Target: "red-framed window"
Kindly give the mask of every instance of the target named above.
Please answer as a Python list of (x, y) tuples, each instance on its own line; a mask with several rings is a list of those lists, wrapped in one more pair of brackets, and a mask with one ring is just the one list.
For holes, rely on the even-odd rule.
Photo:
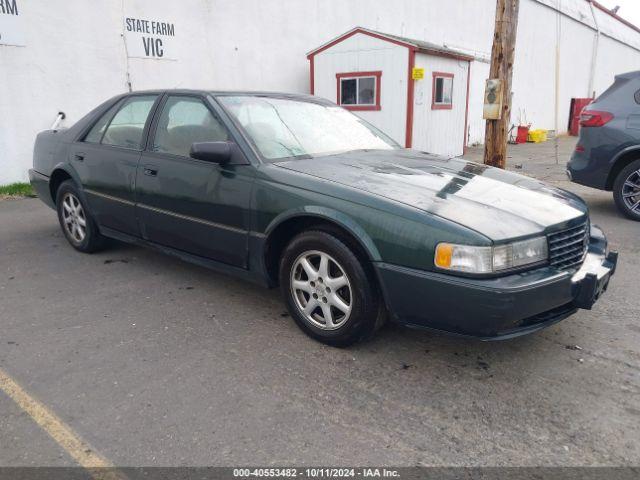
[(454, 76), (453, 74), (444, 72), (432, 72), (432, 104), (431, 108), (434, 110), (443, 109), (452, 109), (453, 84)]
[(337, 85), (337, 104), (349, 110), (359, 111), (368, 110), (380, 110), (381, 80), (382, 71), (369, 71), (365, 72), (336, 73)]

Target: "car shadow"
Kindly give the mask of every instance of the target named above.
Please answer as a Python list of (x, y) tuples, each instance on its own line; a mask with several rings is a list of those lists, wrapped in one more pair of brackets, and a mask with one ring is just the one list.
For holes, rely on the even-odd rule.
[(601, 195), (583, 195), (588, 204), (591, 215), (602, 216), (606, 217), (608, 219), (612, 218), (628, 220), (618, 209), (612, 197), (610, 196), (604, 197)]
[[(403, 326), (389, 321), (372, 339), (341, 349), (327, 346), (308, 337), (300, 330), (288, 314), (279, 289), (270, 289), (190, 263), (155, 250), (113, 240), (105, 250), (91, 255), (89, 259), (108, 268), (115, 268), (114, 274), (124, 268), (141, 269), (145, 277), (158, 276), (158, 283), (166, 285), (167, 293), (181, 292), (176, 301), (180, 301), (185, 313), (181, 320), (190, 331), (200, 329), (207, 325), (219, 327), (219, 317), (204, 318), (196, 312), (197, 306), (207, 301), (215, 309), (223, 310), (227, 321), (232, 322), (236, 319), (234, 311), (237, 305), (238, 315), (232, 334), (237, 342), (252, 342), (256, 337), (264, 339), (271, 337), (278, 348), (288, 348), (289, 355), (302, 362), (308, 354), (330, 357), (332, 362), (362, 360), (371, 365), (377, 365), (383, 358), (385, 370), (413, 371), (436, 375), (443, 367), (465, 377), (490, 378), (497, 374), (512, 375), (514, 358), (521, 364), (535, 361), (549, 345), (549, 330), (509, 340), (488, 342)], [(190, 302), (194, 302), (194, 314), (189, 314)], [(252, 305), (252, 314), (247, 316), (246, 307)]]

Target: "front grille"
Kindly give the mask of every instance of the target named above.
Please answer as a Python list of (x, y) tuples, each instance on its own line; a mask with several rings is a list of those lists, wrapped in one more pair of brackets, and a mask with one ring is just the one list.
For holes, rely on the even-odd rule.
[(550, 264), (558, 269), (565, 270), (580, 266), (584, 260), (588, 248), (589, 228), (589, 222), (584, 223), (569, 229), (554, 233), (548, 235), (549, 256)]

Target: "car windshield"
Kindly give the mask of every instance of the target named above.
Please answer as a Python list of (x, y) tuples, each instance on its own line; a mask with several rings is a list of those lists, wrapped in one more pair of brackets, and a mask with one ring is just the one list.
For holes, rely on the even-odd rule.
[(384, 134), (355, 115), (339, 107), (294, 99), (257, 96), (219, 96), (218, 98), (244, 129), (264, 158), (268, 160), (295, 157), (307, 158), (357, 150), (400, 148), (397, 144)]

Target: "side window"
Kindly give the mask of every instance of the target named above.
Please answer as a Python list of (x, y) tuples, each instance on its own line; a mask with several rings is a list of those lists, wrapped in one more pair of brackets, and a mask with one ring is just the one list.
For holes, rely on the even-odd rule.
[(143, 134), (146, 121), (150, 111), (157, 97), (156, 95), (146, 95), (130, 97), (122, 106), (111, 121), (106, 131), (102, 140), (103, 144), (118, 146), (134, 149), (140, 149), (143, 138)]
[(115, 102), (117, 103), (105, 112), (94, 125), (87, 135), (85, 136), (84, 141), (90, 143), (100, 143), (109, 121), (115, 111), (119, 107), (119, 102)]
[(349, 110), (380, 110), (381, 88), (381, 79), (382, 71), (373, 71), (369, 72), (336, 73), (336, 77), (338, 82), (337, 89), (338, 94), (337, 103), (345, 108)]
[(432, 109), (451, 109), (452, 107), (453, 81), (454, 75), (449, 73), (437, 72), (433, 72), (432, 95)]
[(181, 96), (171, 96), (167, 101), (159, 118), (153, 143), (153, 151), (188, 157), (192, 143), (199, 142), (225, 141), (229, 139), (227, 131), (223, 124), (216, 118), (200, 99)]
[(374, 98), (375, 100), (376, 76), (369, 76), (371, 77), (349, 78), (341, 78), (340, 82), (341, 93), (340, 97), (341, 105), (371, 105), (375, 104)]

